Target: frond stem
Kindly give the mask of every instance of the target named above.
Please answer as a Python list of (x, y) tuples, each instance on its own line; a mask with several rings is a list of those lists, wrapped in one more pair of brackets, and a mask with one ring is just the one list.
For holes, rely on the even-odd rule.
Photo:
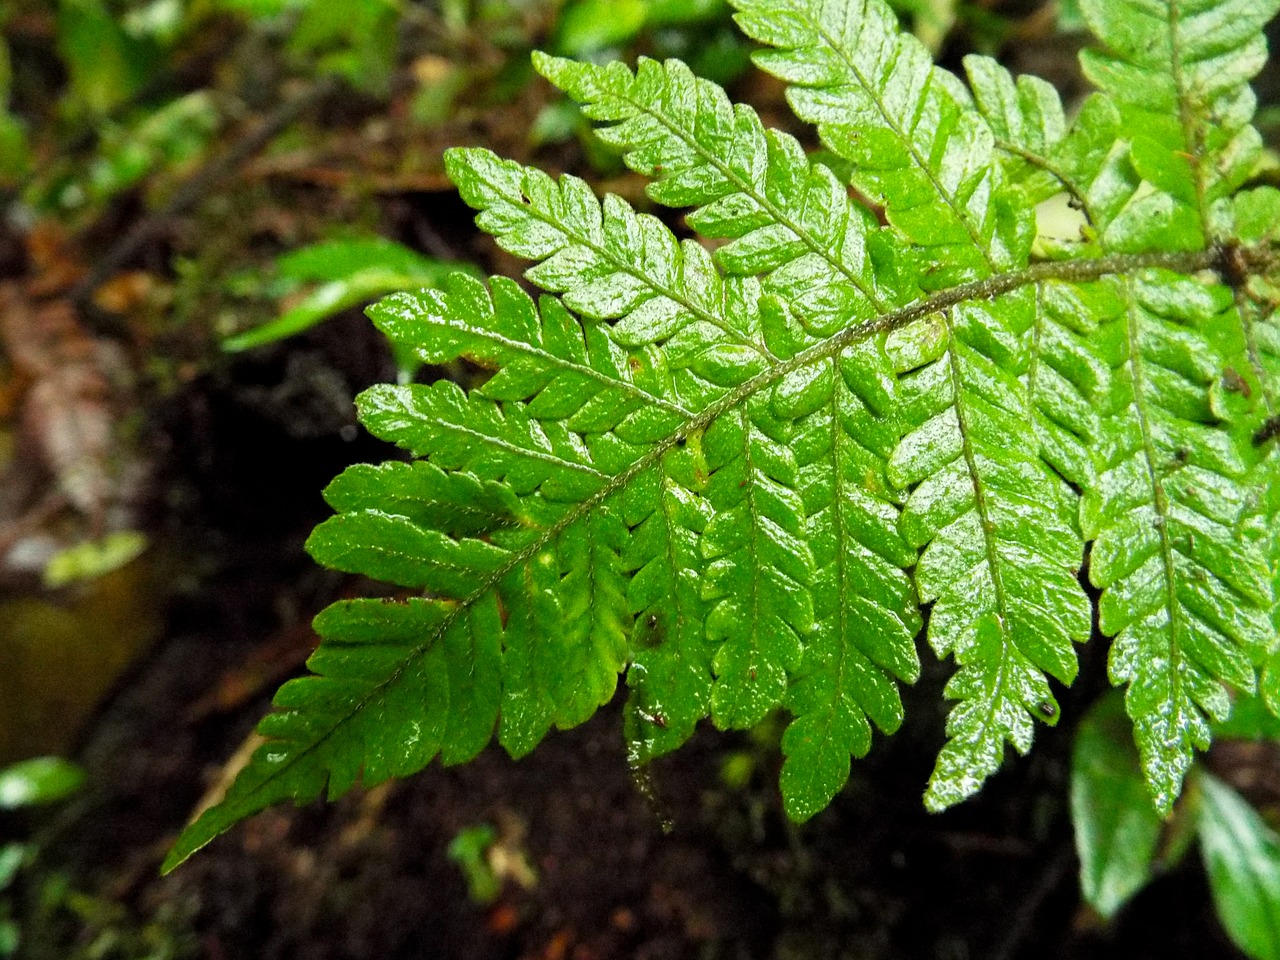
[(1047, 173), (1059, 182), (1067, 192), (1080, 206), (1091, 226), (1096, 228), (1100, 222), (1096, 216), (1087, 195), (1087, 191), (1068, 174), (1060, 169), (1048, 158), (1026, 148), (1007, 140), (996, 138), (997, 149), (1017, 156), (1029, 164)]
[[(1025, 269), (966, 283), (887, 313), (877, 319), (845, 329), (732, 388), (601, 485), (596, 492), (568, 508), (560, 519), (546, 527), (541, 535), (516, 551), (468, 596), (448, 603), (451, 608), (433, 632), (409, 652), (386, 679), (374, 685), (325, 731), (288, 758), (254, 789), (260, 791), (323, 745), (340, 729), (440, 641), (456, 622), (512, 572), (538, 555), (574, 524), (659, 462), (664, 454), (723, 415), (799, 368), (835, 356), (852, 344), (880, 333), (902, 328), (922, 318), (971, 300), (990, 299), (1044, 279), (1082, 282), (1156, 267), (1184, 273), (1225, 269), (1228, 253), (1220, 246), (1206, 250), (1186, 253), (1157, 252), (1111, 255), (1088, 260), (1038, 263)], [(1265, 248), (1237, 248), (1232, 255), (1251, 269), (1274, 268), (1279, 255)]]

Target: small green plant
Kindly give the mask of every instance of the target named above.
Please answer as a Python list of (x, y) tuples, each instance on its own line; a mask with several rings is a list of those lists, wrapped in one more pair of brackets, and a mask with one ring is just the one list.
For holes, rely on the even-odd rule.
[[(349, 468), (325, 492), (336, 512), (307, 544), (319, 563), (398, 584), (417, 595), (340, 601), (317, 616), (313, 675), (284, 685), (258, 731), (267, 739), (221, 801), (186, 830), (165, 863), (169, 870), (239, 819), (282, 799), (300, 802), (473, 757), (493, 739), (518, 758), (554, 728), (578, 725), (612, 697), (620, 674), (631, 692), (625, 732), (637, 765), (680, 746), (705, 717), (721, 728), (748, 728), (785, 709), (781, 786), (786, 812), (802, 821), (827, 805), (878, 730), (891, 735), (904, 720), (898, 686), (919, 676), (918, 639), (955, 662), (946, 742), (924, 796), (934, 811), (971, 796), (1001, 764), (1007, 743), (1027, 752), (1037, 723), (1059, 722), (1053, 683), (1070, 684), (1094, 623), (1105, 636), (1155, 811), (1169, 813), (1194, 756), (1231, 709), (1230, 691), (1261, 691), (1280, 709), (1274, 594), (1280, 558), (1278, 420), (1280, 190), (1249, 184), (1262, 152), (1249, 81), (1267, 59), (1262, 29), (1280, 0), (1083, 0), (1082, 14), (1101, 45), (1082, 56), (1096, 91), (1069, 120), (1054, 88), (980, 56), (966, 59), (967, 82), (937, 66), (882, 0), (735, 0), (739, 27), (766, 47), (755, 62), (784, 81), (795, 113), (816, 126), (827, 152), (814, 157), (677, 61), (595, 66), (537, 54), (537, 70), (577, 101), (663, 205), (681, 209), (715, 252), (569, 175), (558, 180), (480, 149), (451, 150), (446, 167), (479, 222), (506, 250), (535, 262), (525, 277), (548, 293), (535, 302), (512, 280), (455, 277), (444, 290), (391, 296), (369, 311), (377, 326), (428, 364), (470, 360), (493, 375), (470, 392), (450, 383), (374, 387), (358, 399), (362, 423), (415, 459)], [(1052, 208), (1076, 213), (1074, 230), (1038, 230)]]
[[(1157, 874), (1176, 865), (1197, 839), (1217, 912), (1231, 939), (1250, 957), (1267, 960), (1280, 956), (1280, 836), (1235, 790), (1203, 770), (1193, 767), (1187, 788), (1169, 819), (1163, 821), (1148, 801), (1139, 757), (1130, 737), (1122, 698), (1113, 694), (1100, 699), (1081, 720), (1073, 752), (1071, 801), (1083, 899), (1108, 921)], [(1218, 738), (1274, 739), (1280, 731), (1277, 720), (1256, 697), (1239, 700), (1229, 722), (1213, 730)]]
[[(72, 763), (57, 757), (37, 757), (0, 768), (0, 812), (60, 802), (76, 793), (84, 782), (84, 773)], [(34, 844), (10, 840), (0, 843), (0, 959), (15, 956), (22, 944), (22, 929), (17, 919), (11, 888), (36, 851)]]
[[(328, 240), (294, 250), (278, 259), (275, 264), (279, 296), (301, 294), (273, 321), (230, 335), (221, 342), (227, 352), (245, 351), (297, 335), (342, 311), (368, 303), (389, 293), (438, 286), (450, 272), (469, 269), (464, 265), (454, 265), (423, 256), (395, 242), (379, 237)], [(393, 349), (397, 349), (397, 363), (409, 380), (418, 363), (411, 349), (399, 350), (393, 342)]]

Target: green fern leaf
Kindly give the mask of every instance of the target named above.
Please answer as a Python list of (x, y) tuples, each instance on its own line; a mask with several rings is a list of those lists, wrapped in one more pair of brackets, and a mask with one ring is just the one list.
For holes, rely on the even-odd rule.
[(1132, 167), (1155, 191), (1135, 199), (1110, 232), (1110, 245), (1117, 249), (1138, 249), (1156, 242), (1166, 249), (1193, 249), (1231, 233), (1231, 195), (1249, 177), (1261, 151), (1261, 138), (1251, 123), (1257, 100), (1247, 83), (1266, 62), (1266, 44), (1261, 29), (1280, 9), (1278, 0), (1162, 0), (1081, 0), (1081, 11), (1094, 34), (1108, 47), (1106, 51), (1087, 51), (1081, 56), (1086, 75), (1117, 102), (1124, 116)]
[(850, 200), (847, 190), (827, 167), (812, 162), (792, 136), (764, 128), (750, 107), (732, 105), (720, 86), (696, 77), (678, 60), (660, 64), (643, 58), (634, 74), (619, 62), (602, 67), (535, 54), (535, 62), (542, 73), (581, 103), (590, 118), (609, 124), (597, 130), (604, 141), (624, 151), (628, 165), (655, 180), (646, 191), (655, 202), (674, 207), (692, 207), (688, 222), (704, 236), (732, 240), (715, 251), (715, 260), (728, 274), (767, 275), (766, 289), (784, 300), (815, 334), (828, 334), (911, 300), (916, 293), (894, 233), (879, 229), (870, 213)]
[(1272, 603), (1267, 565), (1255, 542), (1239, 535), (1239, 524), (1248, 507), (1247, 464), (1208, 406), (1209, 388), (1222, 369), (1202, 330), (1223, 311), (1233, 309), (1229, 292), (1167, 274), (1152, 274), (1126, 280), (1121, 292), (1124, 362), (1100, 447), (1098, 487), (1085, 493), (1081, 520), (1087, 537), (1094, 540), (1090, 577), (1103, 591), (1099, 609), (1100, 629), (1114, 637), (1109, 663), (1113, 682), (1129, 684), (1126, 702), (1156, 805), (1164, 813), (1171, 808), (1195, 749), (1208, 747), (1208, 718), (1223, 720), (1230, 709), (1223, 682), (1247, 692), (1255, 687), (1254, 665), (1270, 646), (1271, 629), (1267, 615)]
[(735, 0), (737, 22), (747, 35), (773, 48), (754, 55), (758, 66), (789, 83), (788, 100), (799, 117), (816, 125), (825, 145), (854, 165), (853, 184), (874, 203), (883, 205), (889, 221), (913, 244), (926, 250), (929, 261), (921, 279), (929, 290), (1025, 264), (1033, 233), (1030, 211), (1010, 203), (1000, 190), (991, 130), (971, 108), (968, 95), (956, 77), (934, 66), (926, 49), (913, 36), (900, 32), (895, 14), (883, 0), (854, 0), (826, 4), (817, 0)]
[(898, 729), (904, 714), (894, 678), (913, 683), (920, 673), (914, 639), (921, 626), (916, 593), (904, 570), (915, 564), (918, 552), (907, 545), (899, 531), (900, 513), (887, 465), (902, 428), (893, 415), (895, 365), (885, 337), (876, 337), (803, 371), (804, 377), (782, 382), (774, 393), (774, 407), (798, 417), (794, 444), (799, 462), (799, 485), (807, 516), (805, 532), (814, 553), (816, 568), (813, 583), (815, 622), (786, 702), (794, 718), (783, 736), (781, 786), (787, 812), (802, 821), (824, 807), (848, 779), (850, 756), (865, 756), (871, 745), (871, 723), (889, 735)]
[(487, 742), (498, 713), (500, 621), (494, 602), (472, 606), (462, 618), (447, 604), (416, 599), (401, 603), (359, 600), (336, 603), (317, 617), (314, 626), (325, 642), (308, 662), (315, 675), (292, 681), (276, 692), (277, 709), (261, 722), (258, 732), (267, 739), (221, 801), (186, 829), (165, 860), (169, 870), (244, 816), (280, 801), (311, 799), (326, 792), (330, 798), (340, 796), (359, 778), (367, 785), (418, 771), (446, 746), (451, 763), (468, 760)]
[[(539, 70), (585, 104), (589, 117), (614, 124), (600, 131), (607, 141), (627, 151), (628, 163), (657, 179), (648, 192), (658, 203), (696, 207), (689, 219), (704, 235), (733, 238), (715, 257), (729, 273), (763, 274), (764, 289), (787, 302), (807, 330), (769, 337), (771, 351), (783, 358), (816, 341), (809, 334), (829, 333), (908, 299), (892, 234), (878, 229), (866, 211), (853, 205), (828, 168), (811, 163), (789, 135), (764, 130), (750, 108), (732, 107), (718, 86), (694, 77), (683, 64), (642, 61), (635, 75), (619, 64), (602, 67), (537, 56)], [(820, 568), (813, 590), (816, 620), (786, 703), (796, 717), (784, 738), (783, 792), (788, 811), (799, 820), (822, 808), (847, 779), (850, 755), (861, 756), (870, 748), (871, 722), (890, 733), (901, 723), (901, 703), (890, 676), (914, 682), (919, 669), (912, 641), (919, 624), (912, 587), (902, 570), (916, 561), (896, 532), (896, 495), (882, 475), (897, 434), (895, 424), (884, 417), (894, 404), (886, 386), (894, 378), (887, 357), (872, 350), (847, 355), (801, 371), (778, 387), (774, 403), (788, 418), (802, 414), (793, 444), (810, 461), (801, 464), (799, 483), (809, 520), (804, 528)], [(736, 725), (736, 719), (719, 715), (721, 725)]]
[(902, 529), (909, 543), (925, 547), (915, 574), (922, 602), (933, 602), (928, 637), (940, 655), (953, 655), (960, 667), (946, 694), (961, 701), (948, 719), (948, 738), (926, 794), (926, 806), (940, 810), (971, 794), (1001, 763), (1006, 740), (1025, 753), (1031, 745), (1033, 717), (1056, 723), (1057, 708), (1045, 674), (1069, 684), (1077, 673), (1073, 643), (1086, 640), (1090, 629), (1089, 603), (1075, 577), (1083, 557), (1083, 542), (1075, 526), (1073, 498), (1024, 440), (1030, 421), (1025, 387), (1017, 376), (1025, 360), (1024, 335), (1034, 320), (1035, 299), (1023, 290), (987, 306), (963, 305), (940, 318), (942, 355), (904, 378), (903, 398), (917, 427), (905, 436), (890, 463), (890, 480), (913, 489), (903, 511)]
[[(166, 863), (174, 865), (238, 819), (281, 799), (301, 801), (472, 757), (494, 738), (514, 757), (591, 715), (627, 679), (625, 730), (635, 765), (680, 746), (702, 720), (740, 729), (787, 710), (781, 783), (786, 812), (802, 821), (828, 804), (874, 739), (904, 722), (899, 685), (919, 676), (918, 635), (957, 666), (945, 694), (955, 702), (925, 803), (938, 810), (965, 798), (1059, 713), (1051, 681), (1070, 685), (1093, 620), (1081, 570), (1102, 591), (1097, 614), (1157, 806), (1168, 811), (1194, 753), (1229, 706), (1228, 689), (1256, 690), (1280, 710), (1280, 569), (1276, 288), (1279, 191), (1238, 189), (1258, 156), (1248, 81), (1259, 65), (1261, 26), (1280, 0), (1084, 0), (1085, 13), (1109, 50), (1085, 55), (1097, 92), (1069, 122), (1053, 89), (980, 58), (967, 58), (968, 89), (901, 31), (884, 0), (735, 0), (742, 29), (770, 46), (757, 60), (789, 84), (788, 100), (840, 159), (824, 165), (677, 62), (599, 67), (538, 55), (537, 69), (577, 100), (663, 205), (688, 209), (687, 223), (721, 243), (713, 253), (621, 200), (474, 149), (449, 151), (445, 165), (483, 230), (532, 264), (525, 277), (548, 293), (535, 303), (513, 280), (453, 278), (440, 289), (389, 297), (370, 312), (387, 337), (428, 364), (473, 363), (489, 377), (467, 391), (448, 381), (371, 388), (357, 402), (369, 431), (409, 452), (413, 461), (349, 468), (325, 492), (336, 512), (307, 541), (317, 561), (424, 596), (337, 603), (319, 616), (312, 676), (285, 685), (259, 731), (266, 740), (224, 798), (185, 832)], [(1082, 211), (1078, 235), (1036, 238), (1037, 205), (1068, 199)]]
[(765, 352), (753, 346), (733, 304), (735, 299), (753, 300), (751, 287), (740, 282), (725, 284), (702, 246), (690, 241), (679, 243), (669, 229), (652, 216), (637, 214), (627, 203), (612, 195), (599, 202), (584, 181), (567, 175), (557, 182), (540, 171), (501, 159), (482, 149), (453, 149), (446, 156), (446, 167), (468, 204), (482, 211), (476, 223), (515, 255), (541, 262), (527, 272), (528, 278), (543, 289), (560, 294), (566, 307), (587, 318), (616, 320), (610, 331), (614, 340), (630, 347), (665, 340), (693, 323), (715, 328), (763, 356)]

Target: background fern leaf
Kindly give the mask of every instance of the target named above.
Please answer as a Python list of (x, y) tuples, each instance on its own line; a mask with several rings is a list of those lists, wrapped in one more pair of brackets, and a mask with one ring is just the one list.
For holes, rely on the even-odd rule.
[(933, 290), (1025, 263), (1034, 230), (1029, 212), (1001, 195), (992, 133), (974, 110), (958, 78), (934, 66), (930, 54), (912, 35), (901, 33), (896, 16), (883, 0), (735, 0), (736, 20), (747, 35), (773, 48), (754, 55), (758, 66), (789, 83), (788, 100), (799, 117), (816, 125), (826, 146), (854, 164), (853, 184), (874, 203), (883, 205), (888, 219), (910, 242), (928, 252), (924, 286)]
[(1112, 682), (1129, 684), (1126, 702), (1150, 787), (1160, 812), (1170, 810), (1195, 749), (1209, 745), (1207, 718), (1224, 719), (1230, 707), (1223, 683), (1248, 692), (1255, 688), (1255, 665), (1270, 647), (1272, 598), (1267, 565), (1256, 540), (1240, 536), (1239, 524), (1252, 496), (1245, 482), (1248, 466), (1209, 406), (1209, 385), (1221, 374), (1221, 363), (1199, 329), (1233, 306), (1229, 292), (1170, 275), (1154, 273), (1122, 282), (1124, 359), (1099, 446), (1099, 483), (1083, 495), (1082, 522), (1086, 537), (1093, 539), (1090, 578), (1103, 592), (1099, 608), (1100, 628), (1114, 638), (1109, 659)]

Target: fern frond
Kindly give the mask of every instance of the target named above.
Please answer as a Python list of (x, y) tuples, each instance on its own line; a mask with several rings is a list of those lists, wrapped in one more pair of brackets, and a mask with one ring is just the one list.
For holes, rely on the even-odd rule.
[(1240, 536), (1239, 524), (1250, 503), (1246, 463), (1209, 407), (1209, 387), (1221, 373), (1221, 364), (1202, 330), (1233, 305), (1228, 291), (1168, 274), (1148, 274), (1121, 282), (1123, 364), (1099, 445), (1099, 484), (1083, 496), (1082, 523), (1086, 537), (1094, 540), (1090, 569), (1091, 581), (1103, 590), (1099, 608), (1099, 627), (1114, 638), (1109, 660), (1112, 682), (1129, 684), (1126, 702), (1156, 805), (1164, 813), (1171, 808), (1195, 749), (1208, 747), (1208, 718), (1224, 719), (1230, 707), (1223, 683), (1248, 692), (1255, 688), (1255, 665), (1271, 646), (1269, 570), (1256, 541)]
[(694, 323), (712, 326), (751, 347), (750, 331), (742, 328), (738, 311), (724, 301), (751, 281), (734, 281), (726, 285), (703, 247), (691, 241), (680, 243), (666, 226), (652, 216), (637, 213), (624, 201), (610, 194), (599, 202), (585, 181), (567, 175), (557, 181), (537, 169), (504, 160), (481, 148), (456, 149), (446, 153), (446, 168), (468, 204), (481, 211), (476, 224), (496, 237), (504, 250), (538, 263), (525, 275), (544, 290), (561, 294), (566, 307), (588, 318), (616, 320), (611, 335), (621, 344), (636, 346), (661, 341)]
[(956, 77), (936, 67), (920, 41), (900, 31), (895, 14), (883, 0), (735, 0), (737, 22), (747, 35), (775, 49), (754, 54), (759, 67), (789, 83), (788, 100), (799, 117), (816, 125), (825, 145), (854, 165), (852, 183), (873, 202), (882, 205), (890, 222), (913, 244), (926, 251), (929, 262), (922, 279), (928, 290), (1024, 265), (1034, 231), (1030, 213), (1002, 194), (992, 132), (972, 108), (967, 94)]
[(1267, 51), (1262, 29), (1280, 8), (1277, 0), (1081, 0), (1081, 10), (1091, 30), (1108, 49), (1084, 51), (1081, 59), (1087, 77), (1114, 99), (1124, 114), (1130, 161), (1138, 174), (1157, 191), (1136, 197), (1109, 232), (1114, 249), (1137, 249), (1157, 244), (1167, 249), (1194, 249), (1229, 235), (1232, 227), (1230, 195), (1247, 180), (1261, 152), (1261, 138), (1251, 124), (1257, 100), (1247, 83), (1266, 63)]
[(906, 434), (890, 462), (889, 477), (900, 486), (913, 488), (903, 510), (901, 528), (909, 544), (925, 547), (915, 574), (922, 602), (933, 602), (928, 637), (940, 656), (954, 655), (959, 668), (946, 693), (960, 702), (948, 719), (948, 736), (926, 794), (926, 806), (940, 810), (973, 793), (1001, 764), (1006, 740), (1025, 753), (1031, 745), (1033, 717), (1056, 723), (1057, 707), (1045, 675), (1069, 684), (1077, 672), (1073, 644), (1089, 638), (1090, 606), (1075, 577), (1083, 557), (1083, 542), (1075, 526), (1073, 499), (1023, 438), (1029, 425), (1028, 398), (1018, 372), (1026, 361), (1025, 335), (1036, 315), (1032, 291), (1020, 291), (985, 306), (964, 304), (938, 318), (937, 353), (903, 379), (902, 392), (909, 421), (921, 425)]
[[(802, 821), (827, 805), (849, 776), (850, 758), (864, 756), (871, 746), (872, 724), (888, 735), (896, 731), (904, 718), (895, 679), (914, 683), (920, 672), (914, 641), (921, 625), (915, 589), (905, 571), (916, 563), (919, 552), (906, 544), (899, 531), (899, 495), (887, 478), (888, 462), (902, 429), (896, 414), (896, 369), (885, 336), (869, 338), (780, 382), (773, 392), (774, 409), (796, 420), (795, 447), (806, 516), (805, 531), (816, 565), (812, 588), (815, 620), (785, 703), (794, 717), (781, 740), (785, 759), (780, 778), (786, 812)], [(807, 341), (797, 328), (791, 342), (774, 348), (791, 357)]]
[[(639, 765), (682, 744), (705, 717), (723, 729), (753, 726), (779, 707), (789, 711), (781, 781), (787, 813), (804, 820), (828, 803), (879, 730), (891, 734), (903, 720), (898, 684), (918, 678), (917, 636), (928, 612), (928, 643), (956, 662), (946, 740), (925, 797), (932, 810), (963, 800), (1058, 712), (1051, 681), (1070, 684), (1092, 623), (1081, 567), (1102, 591), (1098, 614), (1158, 807), (1169, 810), (1195, 749), (1269, 660), (1263, 694), (1280, 710), (1276, 438), (1280, 344), (1275, 317), (1280, 191), (1237, 191), (1258, 150), (1247, 80), (1257, 68), (1260, 26), (1280, 0), (1082, 0), (1110, 51), (1085, 58), (1101, 87), (1069, 124), (1053, 90), (979, 57), (966, 61), (971, 93), (899, 30), (885, 0), (734, 0), (743, 29), (773, 47), (758, 62), (790, 84), (789, 101), (850, 168), (855, 198), (831, 170), (677, 62), (598, 67), (538, 56), (537, 67), (578, 101), (663, 205), (690, 208), (688, 223), (724, 243), (714, 254), (612, 195), (598, 201), (581, 179), (549, 176), (477, 149), (449, 151), (445, 164), (483, 229), (532, 265), (525, 276), (550, 294), (535, 302), (512, 281), (455, 279), (443, 289), (389, 298), (370, 313), (388, 337), (429, 364), (469, 361), (492, 375), (468, 391), (449, 382), (371, 388), (357, 402), (367, 428), (412, 453), (415, 462), (351, 467), (325, 493), (337, 512), (307, 542), (318, 561), (427, 594), (406, 600), (344, 601), (320, 615), (313, 676), (284, 686), (260, 731), (266, 739), (224, 800), (189, 828), (167, 862), (176, 864), (235, 820), (282, 798), (302, 800), (473, 756), (494, 736), (515, 757), (606, 703), (625, 672), (630, 759)], [(1066, 193), (1086, 215), (1080, 236), (1033, 246), (1036, 203)]]
[[(764, 289), (788, 304), (810, 334), (829, 334), (907, 300), (909, 290), (892, 234), (878, 228), (868, 212), (854, 204), (828, 168), (811, 162), (791, 136), (763, 128), (753, 110), (731, 105), (718, 85), (694, 77), (682, 63), (641, 61), (634, 75), (620, 63), (602, 67), (537, 56), (538, 69), (582, 103), (589, 117), (610, 124), (599, 132), (606, 141), (625, 150), (630, 166), (655, 178), (647, 193), (660, 204), (695, 207), (688, 221), (706, 236), (732, 238), (715, 256), (728, 273), (763, 274)], [(901, 705), (891, 677), (913, 681), (920, 670), (912, 642), (918, 623), (913, 590), (902, 569), (915, 563), (915, 552), (904, 546), (895, 530), (898, 510), (883, 474), (896, 437), (888, 362), (864, 351), (802, 370), (775, 391), (775, 408), (803, 416), (792, 444), (811, 461), (800, 466), (807, 535), (819, 567), (813, 589), (815, 622), (786, 702), (795, 717), (784, 738), (783, 792), (788, 811), (799, 820), (822, 808), (848, 777), (850, 755), (861, 756), (870, 748), (871, 722), (890, 733), (901, 723)], [(797, 330), (792, 341), (769, 340), (771, 351), (783, 358), (816, 341)], [(717, 722), (733, 726), (737, 720), (721, 714)], [(722, 668), (732, 652), (719, 655)]]

